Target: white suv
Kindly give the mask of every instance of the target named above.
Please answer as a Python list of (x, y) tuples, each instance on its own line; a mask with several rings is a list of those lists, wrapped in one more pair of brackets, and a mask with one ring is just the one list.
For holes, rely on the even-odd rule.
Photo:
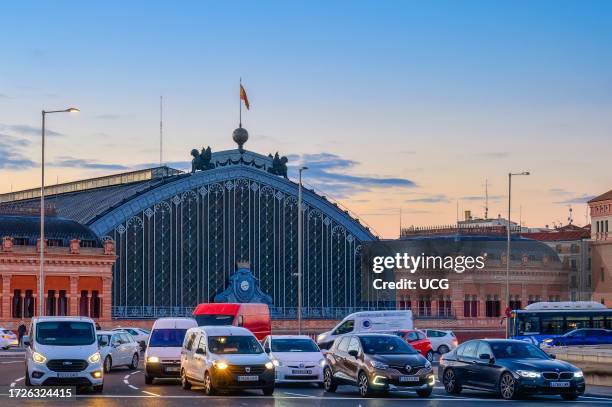
[(30, 336), (24, 336), (24, 344), (26, 348), (25, 375), (25, 385), (65, 385), (81, 387), (90, 387), (96, 392), (100, 393), (103, 389), (104, 374), (96, 336), (94, 320), (84, 317), (36, 317), (31, 320)]

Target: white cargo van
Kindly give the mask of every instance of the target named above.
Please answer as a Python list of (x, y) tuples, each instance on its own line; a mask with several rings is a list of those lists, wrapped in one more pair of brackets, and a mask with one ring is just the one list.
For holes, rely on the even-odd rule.
[(413, 319), (411, 310), (403, 310), (401, 311), (368, 311), (358, 312), (351, 314), (346, 317), (330, 331), (318, 335), (317, 339), (317, 343), (321, 349), (329, 349), (337, 337), (349, 333), (384, 332), (403, 330), (413, 330)]
[(94, 321), (87, 317), (49, 316), (32, 318), (30, 336), (24, 336), (25, 354), (25, 385), (30, 386), (65, 386), (90, 387), (96, 392), (102, 392), (103, 388), (104, 377), (101, 358), (96, 337)]
[(144, 367), (145, 373), (145, 384), (152, 384), (155, 378), (180, 378), (181, 351), (185, 335), (188, 329), (197, 327), (197, 322), (191, 318), (159, 318), (153, 325), (148, 341), (145, 353), (145, 363)]

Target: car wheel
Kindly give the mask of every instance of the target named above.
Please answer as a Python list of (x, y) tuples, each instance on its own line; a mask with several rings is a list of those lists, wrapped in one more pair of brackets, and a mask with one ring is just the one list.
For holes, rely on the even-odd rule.
[(112, 361), (110, 356), (107, 356), (104, 361), (103, 366), (104, 373), (108, 373), (111, 371), (112, 367)]
[(99, 385), (96, 385), (92, 387), (93, 392), (98, 394), (103, 392), (103, 384)]
[(274, 392), (274, 386), (262, 389), (262, 391), (264, 396), (272, 396)]
[(433, 388), (429, 388), (425, 389), (417, 390), (417, 395), (420, 397), (425, 398), (430, 397), (431, 393), (432, 395)]
[(145, 384), (149, 385), (153, 384), (154, 377), (147, 375), (145, 375)]
[(29, 373), (26, 369), (25, 376), (25, 386), (32, 386)]
[(213, 386), (212, 379), (208, 371), (205, 375), (204, 382), (204, 390), (206, 395), (211, 396), (216, 394), (216, 390)]
[(444, 354), (449, 352), (450, 350), (448, 346), (444, 345), (440, 345), (437, 350), (439, 354)]
[(368, 397), (372, 396), (372, 391), (369, 385), (369, 381), (367, 376), (364, 372), (360, 372), (358, 376), (358, 386), (359, 392), (361, 397)]
[(499, 383), (499, 393), (503, 399), (507, 400), (516, 399), (518, 395), (517, 383), (511, 373), (506, 372), (502, 374)]
[(575, 400), (579, 397), (579, 394), (577, 393), (565, 393), (561, 394), (561, 396), (563, 399), (564, 400), (570, 401)]
[(324, 378), (323, 385), (324, 389), (326, 392), (330, 392), (332, 393), (336, 391), (337, 387), (337, 385), (333, 377), (332, 373), (331, 368), (327, 367), (324, 371)]
[(130, 365), (128, 366), (130, 370), (134, 370), (138, 368), (139, 357), (137, 353), (135, 353), (132, 358), (132, 361)]
[(455, 372), (451, 369), (447, 369), (444, 373), (443, 378), (443, 384), (447, 393), (452, 394), (459, 394), (462, 390), (462, 388), (458, 382)]
[(9, 346), (5, 346), (7, 347), (2, 347), (3, 350), (8, 350), (9, 348)]
[(188, 380), (185, 374), (185, 372), (183, 369), (181, 372), (181, 386), (184, 390), (188, 390), (191, 389), (191, 384)]
[(434, 355), (432, 351), (430, 351), (432, 350), (428, 351), (426, 355), (426, 359), (430, 362), (433, 362), (434, 359)]

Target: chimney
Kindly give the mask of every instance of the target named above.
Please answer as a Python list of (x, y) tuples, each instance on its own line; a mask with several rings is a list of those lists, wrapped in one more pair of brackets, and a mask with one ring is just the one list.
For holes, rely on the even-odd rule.
[(472, 219), (471, 212), (470, 210), (465, 210), (464, 213), (464, 220), (466, 220), (467, 221)]

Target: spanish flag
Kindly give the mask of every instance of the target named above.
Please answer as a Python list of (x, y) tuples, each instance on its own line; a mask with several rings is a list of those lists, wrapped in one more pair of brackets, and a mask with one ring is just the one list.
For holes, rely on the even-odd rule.
[(240, 86), (240, 99), (243, 100), (248, 111), (250, 108), (250, 106), (248, 98), (245, 90), (241, 83)]

